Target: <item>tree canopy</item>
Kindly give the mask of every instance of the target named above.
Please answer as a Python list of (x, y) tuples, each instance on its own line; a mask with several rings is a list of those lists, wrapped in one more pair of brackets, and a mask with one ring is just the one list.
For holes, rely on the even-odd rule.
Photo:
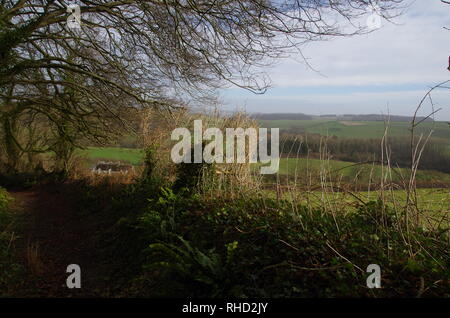
[[(0, 5), (0, 116), (4, 136), (11, 136), (7, 143), (21, 151), (26, 150), (16, 135), (14, 118), (26, 117), (38, 119), (71, 144), (79, 134), (100, 139), (112, 121), (124, 125), (127, 109), (145, 107), (176, 107), (176, 102), (206, 95), (216, 88), (229, 84), (260, 93), (270, 85), (262, 67), (305, 43), (340, 36), (349, 36), (368, 31), (361, 19), (371, 8), (376, 8), (378, 13), (388, 19), (396, 14), (402, 0), (373, 1), (369, 0), (149, 0), (140, 1), (124, 0), (77, 1), (1, 0)], [(68, 12), (67, 7), (70, 3), (79, 5), (81, 16), (81, 28), (71, 28), (67, 26)], [(31, 147), (28, 151), (39, 151)]]

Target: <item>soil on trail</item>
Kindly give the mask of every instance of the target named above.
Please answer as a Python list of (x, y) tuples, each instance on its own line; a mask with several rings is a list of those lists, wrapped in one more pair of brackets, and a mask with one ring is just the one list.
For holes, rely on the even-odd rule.
[[(17, 246), (17, 250), (29, 274), (29, 278), (24, 291), (18, 291), (19, 296), (46, 297), (81, 297), (100, 296), (101, 264), (95, 241), (96, 225), (87, 217), (81, 217), (68, 196), (60, 191), (59, 186), (43, 186), (31, 190), (21, 191), (11, 191), (10, 194), (14, 197), (16, 213), (20, 213), (20, 217), (23, 221), (22, 228)], [(81, 269), (81, 289), (69, 289), (65, 283), (70, 273), (65, 272), (69, 264), (78, 264)]]

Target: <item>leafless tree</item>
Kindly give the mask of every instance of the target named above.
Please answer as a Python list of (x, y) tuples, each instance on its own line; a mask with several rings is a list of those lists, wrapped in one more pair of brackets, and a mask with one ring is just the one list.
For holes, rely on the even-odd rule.
[[(81, 14), (81, 29), (69, 28), (67, 6), (74, 1), (0, 0), (0, 100), (2, 129), (7, 131), (11, 119), (25, 111), (41, 114), (63, 131), (68, 119), (80, 128), (84, 127), (89, 134), (100, 133), (109, 123), (103, 118), (110, 118), (123, 123), (123, 115), (127, 108), (154, 107), (175, 107), (177, 102), (203, 96), (216, 88), (231, 84), (258, 93), (264, 92), (270, 84), (261, 67), (308, 42), (368, 32), (363, 17), (374, 6), (379, 14), (388, 20), (398, 13), (402, 0), (160, 0), (120, 0), (78, 1)], [(8, 141), (13, 145), (18, 142), (13, 138)], [(66, 118), (62, 122), (54, 118)]]
[[(450, 4), (450, 1), (442, 0), (440, 1), (445, 4)], [(450, 28), (446, 27), (444, 27), (444, 29), (449, 30), (450, 30)], [(449, 66), (449, 71), (450, 69), (450, 64)]]

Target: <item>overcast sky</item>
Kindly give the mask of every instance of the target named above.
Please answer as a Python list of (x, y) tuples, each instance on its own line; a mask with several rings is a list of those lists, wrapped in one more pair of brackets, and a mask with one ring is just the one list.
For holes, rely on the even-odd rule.
[[(283, 60), (268, 71), (274, 86), (264, 95), (255, 95), (242, 89), (232, 88), (223, 91), (222, 99), (226, 104), (227, 109), (241, 109), (251, 112), (269, 113), (274, 112), (299, 112), (316, 115), (325, 114), (342, 114), (346, 113), (363, 114), (373, 113), (377, 114), (412, 115), (418, 103), (429, 88), (450, 78), (450, 73), (447, 69), (450, 52), (450, 31), (444, 30), (444, 26), (450, 27), (450, 5), (444, 5), (438, 0), (415, 0), (404, 15), (395, 19), (395, 25), (383, 20), (381, 29), (366, 35), (349, 38), (339, 38), (331, 41), (310, 43), (302, 48), (303, 55), (317, 72), (313, 71), (304, 63), (299, 62), (299, 57)], [(443, 108), (436, 116), (436, 120), (450, 120), (450, 90), (442, 90), (432, 94), (437, 108)], [(432, 109), (427, 105), (422, 114)]]

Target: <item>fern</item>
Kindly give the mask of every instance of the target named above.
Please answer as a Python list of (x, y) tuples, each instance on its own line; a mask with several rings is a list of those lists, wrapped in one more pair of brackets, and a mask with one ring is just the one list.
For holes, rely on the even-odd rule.
[(145, 267), (147, 269), (166, 269), (177, 273), (187, 280), (191, 280), (202, 283), (212, 290), (211, 295), (214, 297), (222, 294), (227, 287), (231, 285), (233, 275), (231, 275), (231, 266), (234, 252), (238, 244), (234, 242), (226, 245), (227, 254), (224, 262), (221, 255), (213, 249), (209, 249), (205, 253), (180, 236), (176, 236), (182, 245), (179, 246), (167, 243), (157, 243), (149, 245), (149, 251), (151, 252), (151, 256), (155, 258), (159, 255), (163, 260), (154, 261)]

